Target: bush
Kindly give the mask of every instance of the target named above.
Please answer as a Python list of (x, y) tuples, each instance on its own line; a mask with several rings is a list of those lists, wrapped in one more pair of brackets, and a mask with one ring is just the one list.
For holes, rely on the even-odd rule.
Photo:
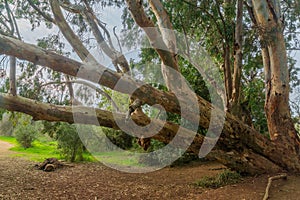
[[(156, 153), (148, 154), (141, 155), (139, 159), (139, 163), (148, 165), (149, 166), (154, 166), (161, 165), (165, 163), (171, 163), (169, 167), (179, 166), (187, 164), (193, 161), (199, 160), (199, 156), (185, 152), (183, 153), (181, 149), (174, 149), (173, 151), (163, 152), (157, 151)], [(166, 146), (165, 144), (159, 141), (152, 139), (151, 144), (147, 152), (152, 152), (161, 149)], [(170, 162), (173, 160), (174, 154), (175, 152), (175, 155), (182, 154), (178, 159), (173, 162)]]
[(225, 170), (225, 171), (221, 173), (216, 176), (212, 177), (208, 177), (206, 176), (204, 177), (200, 180), (195, 183), (198, 186), (205, 188), (216, 188), (224, 186), (229, 184), (233, 184), (239, 182), (241, 178), (241, 176), (239, 173), (228, 170)]
[(132, 147), (132, 143), (134, 139), (134, 137), (125, 133), (121, 131), (119, 131), (107, 128), (102, 128), (103, 133), (106, 135), (113, 144), (121, 148), (126, 150), (131, 148)]
[(60, 150), (63, 157), (67, 160), (71, 162), (78, 161), (82, 161), (83, 159), (83, 155), (84, 147), (82, 142), (77, 132), (75, 125), (68, 124), (66, 123), (61, 123), (58, 128), (56, 134), (57, 139), (58, 143), (58, 147)]
[(29, 148), (32, 147), (32, 144), (36, 137), (38, 131), (35, 126), (29, 123), (28, 124), (23, 122), (23, 123), (17, 125), (15, 129), (14, 130), (14, 134), (18, 143), (23, 147), (25, 148)]
[(12, 136), (13, 132), (13, 124), (9, 118), (10, 118), (10, 114), (8, 113), (4, 113), (2, 117), (2, 119), (0, 123), (0, 135), (5, 136)]

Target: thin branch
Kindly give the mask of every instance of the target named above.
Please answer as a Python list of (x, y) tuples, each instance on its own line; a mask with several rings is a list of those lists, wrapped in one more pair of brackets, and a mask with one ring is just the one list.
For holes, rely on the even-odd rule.
[(55, 20), (48, 14), (40, 10), (35, 4), (32, 0), (27, 0), (27, 1), (34, 10), (38, 12), (38, 14), (39, 14), (45, 19), (50, 22), (54, 24), (56, 24)]
[(96, 39), (98, 44), (105, 53), (112, 61), (112, 63), (116, 66), (120, 66), (122, 69), (122, 73), (126, 73), (130, 72), (129, 64), (124, 55), (118, 52), (114, 49), (111, 49), (107, 44), (102, 34), (94, 20), (96, 18), (95, 17), (92, 11), (90, 12), (87, 10), (84, 11), (84, 17), (85, 15), (86, 19), (89, 24)]
[(13, 13), (11, 13), (12, 17), (15, 27), (16, 31), (15, 31), (18, 37), (18, 39), (22, 40), (21, 39), (21, 36), (17, 22), (15, 17)]
[(2, 13), (0, 13), (0, 15), (7, 21), (5, 22), (9, 22), (9, 19)]
[[(8, 33), (10, 30), (9, 26), (0, 18), (0, 23), (7, 29)], [(0, 28), (0, 32), (1, 31), (3, 32), (5, 31), (2, 31)]]
[(265, 194), (263, 198), (263, 200), (267, 200), (269, 197), (269, 191), (273, 180), (284, 179), (286, 180), (287, 178), (287, 174), (282, 174), (280, 175), (279, 175), (271, 177), (268, 179), (268, 183), (266, 189)]
[(104, 31), (107, 36), (108, 43), (110, 47), (110, 48), (114, 49), (114, 48), (111, 38), (109, 31), (107, 29), (97, 17), (95, 16), (96, 21), (99, 27)]
[(8, 3), (7, 0), (5, 0), (5, 7), (7, 12), (8, 20), (8, 21), (10, 25), (10, 29), (9, 30), (11, 35), (14, 35), (15, 30), (13, 22), (11, 15), (11, 11)]
[(66, 80), (68, 81), (58, 82), (59, 81), (54, 82), (50, 82), (40, 85), (36, 93), (38, 94), (43, 86), (44, 87), (45, 87), (49, 85), (60, 84), (64, 84), (75, 83), (84, 85), (89, 87), (93, 89), (97, 92), (101, 94), (107, 98), (112, 104), (112, 105), (117, 112), (121, 111), (120, 110), (117, 105), (111, 97), (111, 96), (98, 87), (86, 81), (82, 80)]
[[(223, 25), (224, 31), (222, 31), (220, 32), (224, 33), (222, 32), (227, 33), (227, 29), (225, 20), (223, 15), (220, 9), (221, 9), (221, 5), (218, 4), (218, 5), (216, 5), (218, 13)], [(226, 35), (226, 33), (224, 38), (223, 36), (223, 38), (227, 40)], [(216, 3), (217, 4), (217, 1), (215, 1)], [(218, 20), (214, 21), (217, 22), (217, 21)]]
[(74, 99), (75, 101), (74, 96), (74, 92), (72, 83), (70, 81), (70, 76), (66, 75), (65, 74), (66, 84), (69, 90), (70, 98), (72, 105), (74, 104)]
[(116, 37), (121, 54), (122, 53), (123, 53), (121, 44), (119, 39), (115, 31), (115, 30), (117, 26), (114, 26), (113, 31), (115, 37)]
[[(83, 15), (90, 26), (98, 44), (104, 52), (112, 61), (117, 71), (117, 72), (121, 72), (121, 71), (118, 66), (119, 65), (122, 69), (122, 74), (123, 73), (127, 73), (130, 71), (128, 62), (123, 54), (120, 53), (115, 50), (110, 40), (110, 36), (109, 33), (106, 28), (102, 25), (100, 20), (95, 16), (93, 11), (92, 9), (86, 1), (85, 2), (87, 9), (84, 7), (79, 5), (75, 5), (71, 4), (68, 0), (65, 0), (61, 5), (63, 8), (69, 11), (77, 14), (81, 14)], [(108, 32), (109, 40), (109, 46), (106, 42), (100, 30), (99, 30), (98, 26), (100, 26), (107, 34)]]

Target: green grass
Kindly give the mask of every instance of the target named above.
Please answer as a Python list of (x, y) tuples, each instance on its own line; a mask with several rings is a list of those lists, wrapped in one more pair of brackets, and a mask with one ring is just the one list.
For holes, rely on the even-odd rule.
[(228, 170), (226, 170), (221, 173), (213, 177), (210, 177), (206, 176), (201, 179), (195, 183), (197, 187), (198, 186), (204, 188), (218, 188), (226, 185), (238, 183), (241, 179), (241, 175), (239, 173)]
[(6, 136), (0, 136), (0, 140), (3, 141), (8, 142), (12, 144), (17, 145), (18, 143), (14, 137)]
[[(16, 157), (22, 157), (33, 161), (42, 162), (47, 158), (54, 157), (59, 159), (63, 159), (57, 149), (57, 141), (51, 141), (47, 138), (39, 137), (38, 140), (34, 141), (32, 147), (26, 149), (20, 146), (14, 137), (0, 136), (0, 140), (8, 142), (14, 145), (10, 150), (17, 153), (10, 155)], [(117, 165), (128, 166), (142, 166), (138, 161), (139, 158), (133, 153), (128, 152), (121, 154), (117, 152), (113, 151), (114, 152), (104, 152), (98, 153), (95, 157), (86, 151), (83, 155), (84, 161), (88, 162), (92, 162), (101, 161), (105, 163), (109, 163)]]
[(17, 157), (23, 157), (30, 160), (35, 161), (41, 162), (47, 158), (54, 157), (60, 159), (61, 157), (59, 152), (57, 149), (57, 142), (53, 141), (47, 142), (49, 141), (42, 141), (42, 142), (37, 140), (33, 142), (33, 147), (29, 148), (26, 149), (20, 146), (14, 137), (0, 136), (0, 140), (8, 142), (14, 145), (14, 147), (10, 148), (10, 150), (16, 152), (16, 154), (12, 154), (12, 156)]
[(95, 155), (95, 159), (105, 163), (108, 163), (116, 165), (125, 166), (137, 166), (135, 167), (143, 166), (138, 162), (139, 158), (135, 153), (127, 152), (122, 153), (115, 151), (111, 151), (113, 152), (104, 152), (98, 153)]

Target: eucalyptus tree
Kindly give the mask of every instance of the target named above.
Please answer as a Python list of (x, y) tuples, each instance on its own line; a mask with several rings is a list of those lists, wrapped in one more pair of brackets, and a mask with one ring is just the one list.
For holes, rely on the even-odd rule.
[[(261, 44), (255, 47), (261, 49), (266, 81), (266, 110), (270, 139), (262, 135), (255, 129), (247, 125), (229, 112), (224, 113), (226, 120), (218, 142), (210, 155), (215, 157), (224, 164), (240, 172), (253, 174), (268, 172), (277, 172), (283, 169), (293, 172), (300, 172), (299, 145), (299, 140), (291, 119), (288, 102), (289, 98), (289, 76), (287, 54), (283, 32), (284, 28), (280, 1), (255, 0), (244, 2), (238, 0), (239, 9), (235, 9), (234, 2), (229, 0), (212, 2), (191, 0), (181, 2), (191, 6), (191, 13), (197, 15), (207, 14), (201, 22), (189, 17), (189, 12), (178, 13), (179, 20), (170, 9), (176, 6), (173, 1), (150, 0), (146, 1), (134, 0), (118, 1), (101, 1), (104, 8), (110, 4), (123, 7), (130, 16), (130, 23), (134, 22), (137, 32), (144, 31), (161, 65), (162, 75), (166, 83), (166, 88), (153, 87), (149, 84), (144, 84), (131, 74), (130, 65), (122, 51), (111, 42), (110, 32), (95, 11), (96, 1), (84, 0), (80, 1), (54, 0), (47, 1), (19, 0), (17, 4), (16, 13), (21, 18), (31, 19), (33, 29), (43, 21), (49, 27), (56, 26), (79, 59), (70, 58), (66, 52), (51, 49), (47, 46), (32, 45), (1, 33), (0, 38), (0, 53), (5, 55), (14, 56), (21, 60), (25, 60), (32, 66), (45, 67), (58, 76), (62, 74), (86, 80), (118, 92), (131, 95), (132, 103), (128, 109), (132, 111), (129, 116), (138, 126), (146, 126), (151, 122), (153, 129), (147, 131), (160, 130), (152, 138), (168, 143), (174, 138), (179, 128), (184, 132), (179, 141), (184, 143), (189, 135), (195, 135), (194, 140), (187, 149), (197, 155), (202, 144), (207, 145), (215, 139), (205, 137), (175, 123), (149, 117), (143, 112), (135, 112), (145, 105), (154, 106), (158, 104), (162, 106), (166, 112), (177, 114), (183, 118), (206, 129), (210, 128), (211, 116), (213, 121), (222, 123), (223, 111), (197, 94), (196, 99), (200, 113), (195, 108), (183, 113), (180, 107), (196, 106), (189, 104), (191, 97), (187, 96), (178, 100), (175, 92), (184, 92), (185, 86), (174, 74), (180, 73), (180, 68), (183, 62), (178, 58), (177, 51), (178, 44), (174, 30), (179, 22), (183, 31), (191, 34), (198, 25), (205, 30), (195, 35), (215, 58), (217, 63), (224, 64), (223, 70), (226, 93), (226, 103), (236, 95), (240, 97), (240, 79), (242, 79), (241, 62), (241, 41), (240, 26), (234, 26), (235, 21), (241, 26), (241, 14), (246, 15), (241, 9), (243, 2), (253, 23), (251, 30), (258, 35)], [(74, 115), (82, 119), (76, 123), (94, 124), (116, 129), (128, 126), (125, 118), (129, 114), (98, 108), (94, 109), (83, 105), (75, 105), (71, 107), (63, 103), (52, 102), (46, 103), (46, 99), (42, 97), (37, 101), (27, 97), (17, 96), (1, 93), (0, 97), (1, 107), (11, 111), (18, 111), (31, 115), (34, 120), (61, 121), (75, 123)], [(99, 49), (111, 59), (114, 69), (103, 66), (90, 51), (89, 47), (97, 43)], [(203, 33), (211, 28), (215, 29), (217, 37), (203, 38)], [(138, 131), (133, 127), (126, 127), (131, 132)], [(60, 82), (71, 83), (77, 81), (66, 80)], [(218, 129), (217, 124), (211, 131)], [(210, 26), (211, 23), (218, 23), (214, 26)], [(237, 65), (233, 65), (233, 57)], [(94, 43), (89, 43), (92, 37)], [(231, 55), (236, 50), (235, 57)], [(97, 122), (93, 119), (96, 114)], [(185, 62), (190, 61), (187, 56)], [(233, 66), (236, 71), (231, 72)], [(230, 80), (229, 76), (236, 77)], [(184, 21), (189, 21), (190, 26)], [(200, 12), (196, 11), (200, 6)], [(237, 90), (233, 90), (233, 84)], [(90, 85), (82, 81), (86, 85)]]

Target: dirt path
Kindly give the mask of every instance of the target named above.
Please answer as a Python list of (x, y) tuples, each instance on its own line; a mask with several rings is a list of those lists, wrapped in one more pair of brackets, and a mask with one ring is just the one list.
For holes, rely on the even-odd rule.
[[(108, 200), (137, 200), (141, 199), (146, 200), (174, 200), (178, 199), (197, 200), (261, 200), (264, 194), (267, 181), (268, 175), (247, 178), (241, 183), (224, 187), (217, 189), (205, 189), (196, 187), (193, 183), (204, 176), (215, 175), (222, 170), (212, 170), (223, 166), (215, 162), (199, 163), (195, 163), (191, 166), (170, 168), (165, 168), (161, 170), (145, 174), (135, 174), (123, 173), (109, 168), (99, 163), (86, 163), (76, 164), (71, 168), (63, 168), (53, 172), (45, 172), (34, 169), (34, 162), (20, 158), (8, 156), (11, 145), (0, 141), (0, 199), (20, 199), (24, 200), (29, 199), (78, 199), (83, 200), (88, 199), (95, 200), (99, 199)], [(289, 176), (288, 181), (281, 180), (275, 181), (271, 188), (270, 195), (270, 200), (295, 200), (299, 199), (300, 193), (300, 178), (296, 176)]]
[(7, 142), (1, 141), (0, 142), (0, 157), (5, 157), (9, 155), (10, 154), (15, 153), (11, 151), (9, 150), (12, 146), (13, 148), (13, 145)]

